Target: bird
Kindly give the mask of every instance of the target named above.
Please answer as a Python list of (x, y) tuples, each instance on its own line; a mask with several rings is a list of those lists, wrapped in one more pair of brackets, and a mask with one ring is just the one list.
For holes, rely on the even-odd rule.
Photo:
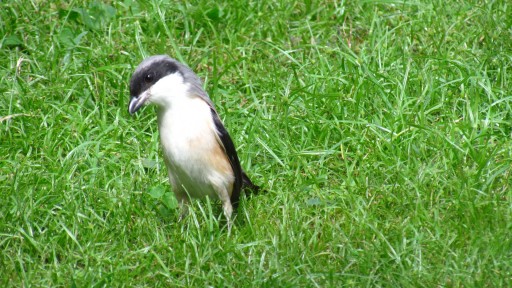
[(221, 200), (223, 212), (228, 221), (229, 229), (233, 212), (238, 206), (242, 189), (256, 194), (260, 188), (252, 182), (241, 166), (235, 146), (214, 105), (198, 76), (186, 65), (166, 55), (154, 55), (143, 60), (137, 67), (130, 80), (130, 99), (127, 111), (132, 115), (145, 105), (150, 104), (157, 106), (157, 120), (161, 146), (169, 180), (172, 190), (182, 211), (180, 221), (186, 215), (191, 198), (201, 199), (207, 197)]

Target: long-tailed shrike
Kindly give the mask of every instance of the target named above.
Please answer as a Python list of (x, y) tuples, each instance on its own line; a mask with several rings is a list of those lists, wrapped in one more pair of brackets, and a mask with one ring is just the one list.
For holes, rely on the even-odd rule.
[(144, 104), (155, 104), (158, 109), (157, 117), (161, 144), (171, 186), (174, 193), (185, 214), (190, 197), (195, 198), (202, 198), (207, 196), (220, 199), (223, 205), (223, 210), (229, 222), (232, 216), (233, 208), (237, 207), (242, 189), (247, 187), (253, 192), (257, 192), (259, 187), (253, 184), (241, 167), (234, 143), (220, 119), (213, 103), (203, 88), (200, 80), (192, 70), (180, 62), (165, 55), (160, 55), (147, 58), (137, 67), (130, 81), (130, 91), (131, 97), (128, 109), (130, 114), (136, 113)]

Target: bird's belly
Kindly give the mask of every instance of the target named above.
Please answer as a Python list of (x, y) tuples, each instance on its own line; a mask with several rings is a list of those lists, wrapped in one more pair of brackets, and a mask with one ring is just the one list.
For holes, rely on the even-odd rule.
[(168, 162), (169, 172), (174, 179), (175, 185), (182, 186), (174, 188), (184, 188), (190, 197), (197, 198), (202, 198), (206, 196), (215, 196), (216, 192), (211, 181), (215, 173), (214, 167), (211, 167), (209, 159), (209, 152), (206, 145), (203, 147), (196, 147), (190, 143), (180, 143), (177, 141), (170, 145), (169, 149), (165, 149), (166, 162)]
[(189, 197), (202, 199), (200, 198), (209, 197), (216, 198), (217, 194), (215, 189), (213, 187), (208, 181), (204, 181), (205, 177), (205, 171), (194, 171), (185, 166), (174, 165), (170, 170), (170, 177), (173, 177), (174, 183), (180, 187), (174, 187), (172, 188), (178, 191), (184, 188), (184, 191)]
[(212, 196), (216, 195), (211, 182), (213, 171), (212, 167), (209, 167), (208, 162), (206, 157), (202, 157), (206, 152), (188, 149), (178, 149), (170, 151), (167, 160), (169, 168), (170, 177), (174, 178), (175, 185), (181, 186), (179, 187), (172, 187), (176, 189), (182, 188), (186, 190), (187, 194), (191, 197), (196, 198), (202, 198), (206, 196)]

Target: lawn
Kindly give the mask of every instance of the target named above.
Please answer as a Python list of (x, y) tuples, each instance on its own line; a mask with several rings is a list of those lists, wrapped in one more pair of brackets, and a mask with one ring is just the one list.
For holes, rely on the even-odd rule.
[[(61, 1), (11, 0), (0, 3), (0, 287), (462, 287), (511, 287), (512, 281), (512, 7), (507, 1), (344, 1), (192, 1)], [(200, 76), (235, 143), (244, 169), (267, 192), (243, 199), (230, 234), (218, 201), (193, 201), (189, 215), (182, 222), (168, 180), (159, 145), (155, 109), (147, 106), (134, 117), (127, 112), (130, 75), (145, 56), (165, 53), (189, 65)]]

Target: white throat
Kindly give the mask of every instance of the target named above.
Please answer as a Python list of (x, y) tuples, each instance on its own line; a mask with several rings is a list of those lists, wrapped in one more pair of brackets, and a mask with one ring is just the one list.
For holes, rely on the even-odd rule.
[(179, 105), (183, 101), (187, 101), (187, 98), (189, 98), (188, 92), (189, 88), (189, 84), (183, 82), (183, 78), (180, 73), (173, 73), (162, 78), (151, 87), (149, 92), (151, 95), (147, 102), (152, 103), (158, 106), (160, 110), (164, 110), (173, 109), (173, 106)]

